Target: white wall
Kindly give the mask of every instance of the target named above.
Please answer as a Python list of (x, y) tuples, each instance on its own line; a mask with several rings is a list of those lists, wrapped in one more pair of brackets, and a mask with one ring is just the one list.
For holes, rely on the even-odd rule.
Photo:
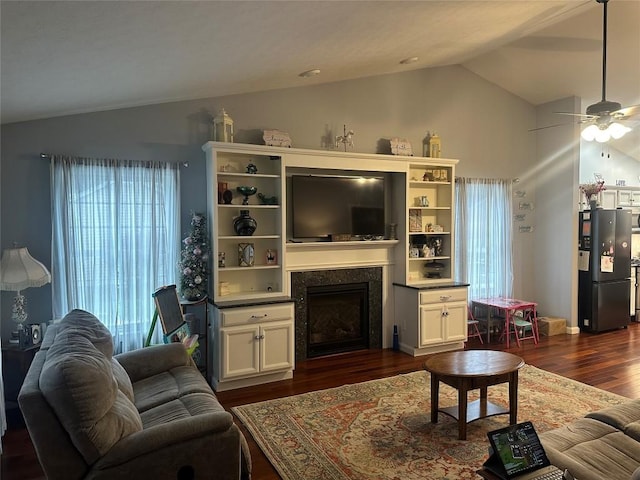
[(599, 173), (604, 177), (606, 185), (616, 185), (616, 180), (624, 180), (626, 186), (640, 187), (640, 161), (626, 155), (615, 148), (616, 141), (614, 140), (606, 144), (601, 144), (597, 142), (588, 142), (581, 140), (580, 177), (580, 184), (594, 182), (594, 173)]
[[(342, 133), (343, 124), (355, 131), (355, 152), (387, 152), (389, 137), (406, 137), (419, 155), (426, 131), (436, 131), (443, 140), (443, 157), (459, 158), (458, 176), (475, 177), (521, 178), (529, 182), (528, 172), (536, 170), (536, 135), (527, 131), (535, 126), (535, 109), (530, 104), (459, 66), (413, 71), (321, 85), (102, 112), (2, 125), (1, 247), (5, 248), (15, 241), (27, 246), (34, 257), (50, 267), (51, 218), (50, 218), (49, 164), (38, 155), (42, 152), (86, 156), (165, 160), (189, 163), (189, 167), (181, 169), (181, 198), (183, 231), (188, 232), (189, 211), (206, 211), (206, 184), (204, 154), (200, 147), (211, 138), (210, 119), (223, 106), (235, 120), (236, 142), (261, 143), (262, 130), (275, 128), (289, 132), (295, 147), (321, 149), (324, 137)], [(536, 258), (531, 255), (531, 236), (516, 235), (515, 295), (541, 301), (541, 309), (547, 310), (546, 300), (536, 298), (531, 275)], [(51, 287), (24, 290), (33, 320), (46, 321), (51, 317)], [(3, 292), (2, 319), (9, 318), (10, 295)], [(534, 186), (527, 190), (535, 198)]]
[[(536, 228), (533, 238), (532, 255), (535, 259), (533, 272), (534, 284), (534, 298), (539, 302), (541, 314), (566, 318), (570, 326), (577, 327), (577, 255), (578, 205), (579, 201), (578, 178), (580, 158), (579, 127), (576, 122), (569, 121), (564, 125), (537, 131), (537, 162), (535, 170), (531, 172), (535, 178), (537, 199), (535, 212)], [(580, 111), (580, 101), (576, 96), (542, 105), (537, 108), (537, 121), (539, 127), (557, 124), (559, 120), (553, 111)]]

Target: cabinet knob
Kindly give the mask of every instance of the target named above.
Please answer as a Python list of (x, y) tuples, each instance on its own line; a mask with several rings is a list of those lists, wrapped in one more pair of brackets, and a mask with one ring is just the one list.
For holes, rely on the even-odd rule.
[(451, 296), (449, 295), (441, 295), (440, 298), (441, 301), (445, 302), (451, 299)]
[(256, 340), (261, 340), (265, 338), (264, 334), (260, 335), (257, 335), (253, 338)]
[(449, 314), (450, 313), (446, 310), (445, 309), (442, 313), (442, 316), (447, 317)]
[(265, 314), (262, 314), (264, 315), (251, 315), (250, 319), (262, 319), (267, 317), (269, 315)]

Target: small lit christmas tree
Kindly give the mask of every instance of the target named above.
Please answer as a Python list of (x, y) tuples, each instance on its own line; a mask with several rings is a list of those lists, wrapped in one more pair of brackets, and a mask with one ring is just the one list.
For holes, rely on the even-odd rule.
[(204, 215), (197, 213), (192, 213), (191, 225), (192, 229), (190, 234), (183, 241), (180, 265), (181, 272), (180, 290), (182, 297), (188, 300), (196, 300), (204, 298), (207, 294), (207, 265), (209, 254), (209, 248), (206, 236), (206, 221)]

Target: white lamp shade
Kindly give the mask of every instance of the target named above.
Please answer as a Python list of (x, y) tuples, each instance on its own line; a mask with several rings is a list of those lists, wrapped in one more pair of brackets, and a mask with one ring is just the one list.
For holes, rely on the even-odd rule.
[(594, 140), (599, 129), (596, 125), (590, 125), (583, 130), (581, 134), (582, 138), (587, 141), (592, 141)]
[(592, 125), (589, 126), (584, 129), (581, 134), (582, 138), (587, 141), (591, 141), (595, 140), (598, 142), (603, 143), (609, 141), (611, 138), (618, 139), (625, 135), (627, 132), (631, 131), (631, 129), (619, 123), (615, 122), (607, 126), (603, 125), (602, 126)]
[(613, 138), (616, 139), (622, 138), (625, 134), (632, 130), (631, 129), (619, 123), (615, 122), (609, 126), (609, 130)]
[(603, 129), (605, 130), (599, 130), (595, 137), (596, 142), (603, 143), (604, 143), (609, 141), (611, 137), (610, 133), (608, 129)]
[(40, 262), (36, 260), (31, 256), (26, 248), (15, 248), (4, 250), (0, 264), (0, 290), (19, 291), (31, 287), (39, 287), (51, 282), (51, 278), (50, 274), (46, 267)]

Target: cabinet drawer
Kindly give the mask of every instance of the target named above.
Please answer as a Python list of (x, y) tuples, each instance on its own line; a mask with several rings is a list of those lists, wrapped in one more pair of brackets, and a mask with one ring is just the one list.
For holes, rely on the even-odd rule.
[(293, 318), (293, 303), (270, 305), (265, 305), (226, 309), (221, 310), (221, 322), (223, 327), (227, 327), (237, 325), (245, 325), (280, 320), (284, 320)]
[(454, 288), (450, 289), (439, 289), (420, 292), (420, 304), (426, 304), (448, 302), (463, 301), (467, 301), (467, 292), (466, 288)]

